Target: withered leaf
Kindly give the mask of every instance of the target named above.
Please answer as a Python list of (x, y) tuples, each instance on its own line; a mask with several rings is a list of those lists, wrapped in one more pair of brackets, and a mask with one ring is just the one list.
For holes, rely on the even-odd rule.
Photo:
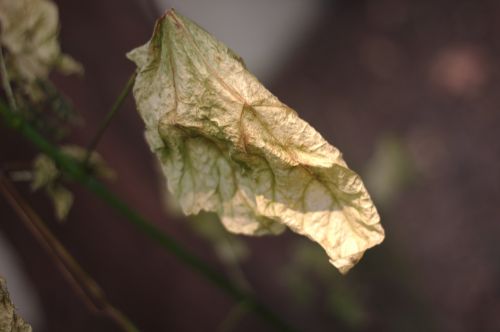
[(83, 67), (71, 57), (62, 53), (58, 42), (59, 22), (57, 5), (49, 0), (0, 0), (0, 45), (7, 50), (6, 59), (10, 78), (18, 83), (32, 99), (37, 100), (43, 97), (43, 93), (36, 82), (48, 80), (48, 76), (51, 70), (56, 69), (64, 74), (83, 73)]
[(0, 276), (0, 331), (19, 332), (31, 332), (32, 330), (31, 326), (23, 321), (23, 320), (16, 312), (16, 310), (9, 296), (6, 285), (6, 281)]
[(148, 43), (130, 52), (128, 56), (139, 68), (134, 90), (137, 107), (146, 125), (146, 140), (158, 157), (168, 181), (168, 187), (186, 214), (195, 214), (203, 210), (216, 212), (230, 232), (252, 235), (282, 232), (285, 226), (319, 243), (326, 251), (332, 264), (345, 274), (361, 257), (365, 250), (381, 242), (384, 237), (378, 214), (359, 176), (347, 167), (338, 149), (332, 146), (294, 111), (276, 98), (246, 69), (240, 57), (193, 22), (170, 10), (157, 21), (152, 38)]

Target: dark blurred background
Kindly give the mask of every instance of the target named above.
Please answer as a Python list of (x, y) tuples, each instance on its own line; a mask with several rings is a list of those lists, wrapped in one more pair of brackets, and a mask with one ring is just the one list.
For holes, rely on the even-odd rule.
[[(320, 247), (290, 232), (278, 237), (231, 237), (232, 246), (224, 246), (225, 236), (210, 215), (189, 220), (166, 209), (163, 199), (163, 180), (159, 177), (153, 157), (143, 139), (143, 126), (130, 97), (97, 148), (119, 175), (111, 188), (164, 230), (219, 269), (251, 287), (261, 299), (297, 328), (307, 331), (500, 331), (500, 168), (500, 109), (500, 1), (402, 0), (360, 1), (168, 1), (155, 3), (137, 0), (56, 1), (60, 8), (62, 49), (85, 65), (84, 78), (54, 76), (54, 83), (70, 97), (86, 122), (67, 140), (85, 145), (135, 67), (123, 55), (150, 38), (155, 18), (172, 5), (180, 12), (191, 17), (238, 52), (269, 89), (343, 152), (347, 163), (363, 177), (378, 206), (387, 237), (382, 245), (368, 251), (363, 260), (346, 276), (341, 276), (328, 262)], [(50, 203), (43, 194), (32, 194), (26, 184), (18, 187), (68, 249), (104, 289), (110, 301), (145, 331), (266, 331), (270, 328), (252, 313), (245, 313), (233, 323), (236, 304), (142, 235), (93, 195), (76, 185), (72, 187), (77, 199), (66, 224), (55, 223)], [(14, 302), (36, 331), (118, 331), (113, 323), (90, 312), (61, 275), (55, 265), (5, 202), (0, 201), (0, 273), (7, 277)], [(0, 127), (0, 162), (32, 160), (35, 150), (16, 133)]]

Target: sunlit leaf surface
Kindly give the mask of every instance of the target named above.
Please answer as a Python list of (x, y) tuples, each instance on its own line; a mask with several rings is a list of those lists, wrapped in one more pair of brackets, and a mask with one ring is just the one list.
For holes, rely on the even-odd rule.
[(203, 210), (216, 212), (230, 232), (252, 235), (282, 232), (285, 226), (319, 243), (326, 251), (332, 263), (342, 272), (348, 271), (362, 256), (365, 250), (381, 242), (385, 236), (377, 212), (359, 176), (347, 167), (339, 151), (330, 144), (295, 112), (272, 95), (245, 67), (240, 57), (197, 25), (171, 10), (157, 21), (152, 38), (148, 43), (130, 52), (128, 56), (138, 66), (138, 74), (134, 88), (137, 107), (146, 125), (146, 140), (158, 157), (168, 181), (168, 186), (186, 214), (195, 214)]

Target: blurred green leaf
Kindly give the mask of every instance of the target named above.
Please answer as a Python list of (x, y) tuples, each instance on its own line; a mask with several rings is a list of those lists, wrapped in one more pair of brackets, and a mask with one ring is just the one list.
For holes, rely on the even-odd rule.
[[(74, 199), (72, 193), (62, 183), (62, 173), (58, 168), (55, 162), (50, 158), (43, 154), (39, 154), (35, 159), (33, 163), (33, 177), (31, 186), (34, 191), (44, 189), (46, 193), (51, 200), (54, 206), (54, 211), (57, 219), (61, 221), (65, 220), (73, 204)], [(115, 179), (115, 173), (96, 152), (93, 152), (88, 161), (87, 166), (90, 172), (101, 178), (108, 179)], [(80, 162), (84, 162), (87, 155), (87, 149), (73, 145), (66, 145), (61, 147), (61, 151), (65, 154)]]
[(57, 219), (61, 221), (65, 220), (73, 204), (74, 198), (72, 192), (61, 185), (52, 185), (47, 187), (46, 193), (52, 201), (54, 205), (54, 209), (55, 213)]
[(219, 258), (226, 262), (234, 262), (241, 261), (248, 257), (249, 253), (249, 250), (245, 243), (231, 234), (228, 234), (224, 227), (220, 224), (216, 215), (212, 213), (202, 213), (190, 218), (190, 225), (193, 230), (201, 236), (212, 243)]
[(204, 212), (190, 218), (189, 219), (189, 224), (194, 232), (206, 240), (211, 243), (217, 256), (226, 266), (231, 278), (243, 288), (249, 289), (250, 285), (241, 269), (241, 263), (249, 256), (250, 251), (246, 243), (234, 235), (227, 232), (225, 228), (220, 223), (217, 216), (213, 213), (208, 213)]
[(366, 309), (360, 293), (356, 291), (355, 286), (352, 281), (341, 277), (333, 271), (323, 258), (323, 254), (319, 248), (306, 241), (297, 241), (292, 254), (292, 260), (280, 273), (281, 277), (295, 301), (304, 309), (321, 303), (323, 311), (331, 317), (336, 319), (344, 326), (350, 330), (358, 330), (364, 327), (367, 319), (366, 314)]
[(367, 186), (377, 202), (385, 206), (389, 205), (397, 196), (403, 188), (411, 182), (415, 174), (415, 171), (410, 153), (401, 140), (394, 136), (388, 135), (382, 138), (377, 142), (374, 154), (368, 163), (365, 170), (365, 175)]

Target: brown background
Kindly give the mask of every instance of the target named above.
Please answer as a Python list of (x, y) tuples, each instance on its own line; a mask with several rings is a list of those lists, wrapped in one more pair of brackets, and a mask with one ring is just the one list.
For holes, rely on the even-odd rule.
[[(243, 265), (244, 272), (259, 296), (296, 327), (311, 331), (431, 331), (500, 331), (500, 278), (499, 139), (500, 119), (499, 104), (500, 4), (496, 1), (382, 1), (325, 1), (325, 9), (314, 32), (287, 61), (283, 69), (268, 88), (344, 152), (345, 158), (355, 170), (363, 171), (381, 139), (390, 133), (412, 157), (413, 180), (380, 209), (388, 238), (382, 246), (369, 252), (359, 266), (335, 285), (352, 288), (361, 295), (365, 319), (354, 327), (327, 313), (321, 295), (305, 308), (295, 302), (278, 273), (291, 261), (292, 250), (299, 237), (289, 233), (282, 236), (244, 239), (251, 249), (251, 256)], [(215, 331), (233, 305), (232, 301), (138, 233), (98, 199), (75, 185), (76, 202), (68, 223), (61, 225), (52, 221), (52, 211), (45, 197), (21, 186), (22, 191), (60, 239), (103, 288), (111, 301), (122, 310), (144, 331)], [(64, 50), (83, 63), (86, 73), (84, 79), (55, 77), (56, 84), (70, 96), (87, 124), (73, 133), (72, 142), (86, 143), (134, 68), (123, 54), (149, 39), (156, 13), (142, 1), (122, 0), (90, 1), (58, 1), (61, 18), (61, 42)], [(194, 235), (181, 218), (166, 215), (160, 194), (162, 182), (158, 178), (153, 159), (143, 139), (143, 126), (130, 97), (99, 145), (99, 150), (120, 177), (112, 186), (113, 190), (171, 235), (222, 270), (209, 243)], [(39, 293), (46, 319), (45, 331), (113, 331), (117, 329), (110, 321), (91, 314), (76, 296), (45, 253), (4, 202), (0, 200), (0, 227), (22, 258), (25, 270)], [(1, 126), (0, 161), (30, 160), (33, 155), (32, 147), (13, 132)], [(257, 318), (248, 313), (237, 327), (237, 331), (262, 331), (269, 328)], [(312, 275), (308, 282), (321, 291), (325, 286)]]

